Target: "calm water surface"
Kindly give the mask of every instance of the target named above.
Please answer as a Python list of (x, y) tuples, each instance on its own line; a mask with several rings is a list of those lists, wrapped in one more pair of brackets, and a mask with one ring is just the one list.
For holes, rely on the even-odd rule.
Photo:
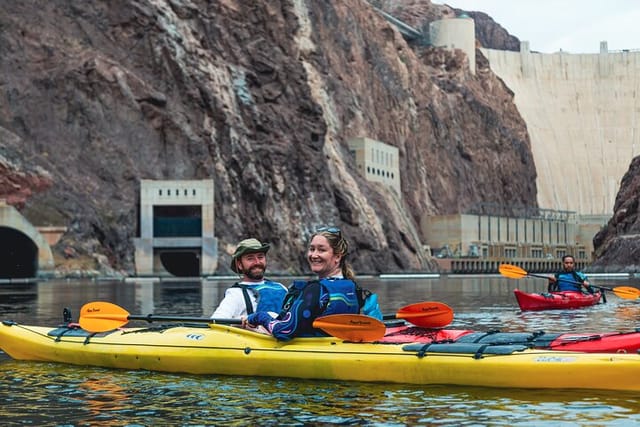
[[(640, 396), (634, 393), (598, 391), (530, 390), (333, 382), (262, 378), (182, 375), (15, 361), (0, 353), (0, 418), (2, 425), (119, 426), (182, 425), (363, 425), (406, 426), (421, 425), (468, 426), (498, 425), (511, 426), (617, 426), (640, 425)], [(514, 331), (566, 331), (587, 332), (636, 329), (640, 312), (640, 301), (623, 299), (609, 293), (607, 303), (586, 309), (568, 311), (520, 312), (512, 292), (515, 287), (532, 292), (544, 291), (547, 282), (540, 279), (511, 280), (500, 277), (444, 277), (439, 279), (403, 280), (360, 279), (360, 284), (378, 293), (384, 313), (393, 313), (402, 305), (429, 300), (446, 302), (455, 310), (455, 318), (451, 328)], [(82, 305), (90, 301), (108, 301), (121, 305), (133, 314), (209, 316), (230, 281), (138, 283), (78, 281), (49, 281), (31, 284), (0, 284), (0, 319), (11, 319), (22, 323), (54, 326), (62, 322), (62, 308), (70, 307), (75, 319)], [(597, 284), (613, 287), (619, 285), (640, 287), (636, 281), (598, 279)]]

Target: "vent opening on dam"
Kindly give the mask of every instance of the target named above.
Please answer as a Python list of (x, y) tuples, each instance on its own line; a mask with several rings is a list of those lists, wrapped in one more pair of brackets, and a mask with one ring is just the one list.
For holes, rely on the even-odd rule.
[[(200, 238), (202, 227), (202, 208), (198, 205), (188, 205), (184, 206), (153, 206), (153, 226), (154, 238)], [(200, 247), (176, 249), (159, 247), (155, 249), (157, 256), (156, 262), (160, 264), (154, 270), (163, 269), (174, 276), (183, 277), (194, 277), (200, 275), (200, 263), (201, 251)]]
[(140, 213), (139, 222), (140, 238), (134, 239), (136, 272), (137, 276), (157, 275), (162, 276), (171, 275), (181, 277), (193, 277), (213, 274), (217, 266), (217, 239), (213, 236), (214, 220), (213, 196), (214, 192), (213, 180), (140, 180)]
[(174, 250), (163, 248), (158, 248), (157, 251), (161, 266), (169, 273), (178, 277), (196, 277), (200, 275), (200, 259), (201, 255), (200, 250), (196, 249), (191, 250), (187, 249), (179, 250)]

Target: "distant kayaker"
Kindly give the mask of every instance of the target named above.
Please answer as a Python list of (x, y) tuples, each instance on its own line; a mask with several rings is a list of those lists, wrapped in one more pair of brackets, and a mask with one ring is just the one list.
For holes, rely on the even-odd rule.
[(289, 289), (280, 314), (276, 317), (264, 311), (259, 311), (248, 316), (243, 322), (250, 327), (260, 325), (266, 328), (272, 335), (280, 340), (288, 340), (294, 337), (305, 336), (326, 336), (324, 332), (313, 328), (312, 324), (317, 317), (334, 314), (354, 314), (363, 313), (381, 319), (382, 315), (377, 303), (377, 296), (359, 287), (354, 280), (355, 274), (350, 264), (345, 260), (350, 246), (338, 227), (320, 227), (311, 237), (307, 253), (307, 259), (311, 270), (317, 275), (319, 279), (309, 281), (295, 280)]
[(281, 283), (265, 279), (265, 274), (267, 263), (267, 255), (270, 245), (253, 238), (240, 241), (231, 259), (231, 269), (242, 276), (241, 280), (225, 291), (225, 295), (211, 317), (216, 318), (234, 318), (238, 319), (258, 311), (271, 312), (275, 315), (280, 312), (284, 298), (288, 289)]
[(590, 284), (589, 284), (587, 276), (583, 273), (575, 270), (575, 258), (571, 255), (566, 255), (562, 257), (563, 271), (559, 272), (548, 278), (549, 282), (548, 288), (549, 292), (560, 291), (575, 291), (582, 292), (583, 286), (587, 292), (591, 292)]

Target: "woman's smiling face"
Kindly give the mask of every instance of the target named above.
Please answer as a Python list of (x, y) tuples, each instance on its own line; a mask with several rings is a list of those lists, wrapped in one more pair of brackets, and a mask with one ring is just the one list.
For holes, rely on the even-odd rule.
[(341, 256), (334, 253), (334, 251), (326, 237), (321, 234), (318, 234), (314, 236), (309, 245), (308, 252), (308, 260), (311, 270), (321, 278), (336, 276), (341, 276), (341, 269), (340, 264)]

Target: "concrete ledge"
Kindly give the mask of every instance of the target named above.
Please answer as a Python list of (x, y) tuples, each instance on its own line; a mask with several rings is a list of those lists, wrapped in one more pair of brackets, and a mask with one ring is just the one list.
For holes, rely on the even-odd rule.
[(436, 279), (440, 277), (440, 274), (436, 273), (416, 273), (414, 274), (409, 273), (405, 274), (383, 274), (379, 275), (380, 280), (397, 279), (419, 279), (417, 278), (424, 279), (424, 278), (431, 279)]

